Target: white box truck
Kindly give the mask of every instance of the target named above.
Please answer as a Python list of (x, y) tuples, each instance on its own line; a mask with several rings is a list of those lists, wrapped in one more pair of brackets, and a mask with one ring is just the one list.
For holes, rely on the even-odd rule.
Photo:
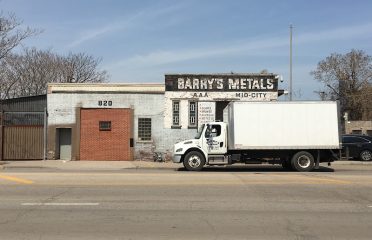
[(173, 152), (173, 162), (180, 163), (182, 162), (187, 170), (199, 171), (206, 165), (228, 165), (236, 163), (264, 163), (280, 164), (285, 168), (301, 171), (310, 171), (319, 167), (319, 162), (332, 162), (338, 158), (341, 145), (339, 107), (338, 102), (326, 101), (311, 102), (305, 101), (292, 102), (231, 102), (224, 110), (224, 122), (210, 122), (201, 126), (195, 139), (188, 140), (175, 144)]

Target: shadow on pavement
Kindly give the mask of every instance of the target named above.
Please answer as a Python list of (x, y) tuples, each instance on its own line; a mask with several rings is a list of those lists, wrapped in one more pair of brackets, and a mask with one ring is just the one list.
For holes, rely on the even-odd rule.
[[(201, 172), (254, 172), (258, 174), (261, 172), (295, 172), (297, 171), (285, 169), (280, 166), (208, 166), (203, 168)], [(316, 170), (311, 171), (313, 172), (334, 172), (334, 169), (328, 167), (320, 166), (320, 168)], [(176, 169), (176, 171), (188, 171), (184, 168), (178, 168), (180, 169)]]

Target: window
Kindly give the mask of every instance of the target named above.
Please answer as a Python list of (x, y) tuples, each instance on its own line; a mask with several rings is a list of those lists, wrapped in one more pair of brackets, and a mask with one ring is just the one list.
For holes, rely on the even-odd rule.
[(150, 141), (151, 139), (151, 118), (139, 118), (138, 121), (138, 139), (141, 141)]
[(216, 137), (217, 137), (221, 135), (221, 125), (213, 125), (211, 126), (211, 130), (208, 137), (208, 133), (206, 130), (205, 134), (205, 137), (208, 138), (213, 137), (211, 138)]
[(175, 126), (179, 126), (180, 124), (180, 120), (179, 116), (180, 110), (180, 102), (178, 101), (173, 101), (173, 108), (172, 106), (173, 114), (173, 120), (172, 125)]
[(352, 130), (352, 134), (357, 134), (361, 135), (362, 134), (362, 130)]
[(372, 137), (372, 130), (367, 130), (366, 132), (368, 136)]
[(365, 143), (369, 142), (369, 141), (363, 138), (355, 138), (355, 141), (353, 142), (361, 143)]
[(365, 143), (369, 141), (363, 138), (349, 136), (345, 136), (344, 138), (343, 136), (343, 143)]
[(111, 121), (99, 121), (99, 130), (102, 131), (111, 131)]
[(189, 102), (189, 126), (196, 127), (197, 123), (197, 102)]

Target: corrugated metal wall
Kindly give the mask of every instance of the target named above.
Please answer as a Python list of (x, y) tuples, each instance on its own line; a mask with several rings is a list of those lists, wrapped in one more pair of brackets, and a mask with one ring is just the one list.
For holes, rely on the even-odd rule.
[(3, 160), (22, 160), (43, 159), (43, 126), (8, 126), (4, 127), (3, 138), (4, 136), (3, 151)]
[(46, 100), (46, 95), (41, 95), (39, 96), (24, 97), (13, 99), (7, 99), (2, 101), (2, 110), (5, 112), (43, 112), (46, 107), (46, 103), (47, 99)]
[(44, 143), (44, 113), (46, 106), (46, 95), (39, 96), (34, 96), (3, 100), (0, 105), (0, 112), (1, 118), (0, 125), (2, 132), (0, 132), (0, 160), (26, 160), (43, 159)]

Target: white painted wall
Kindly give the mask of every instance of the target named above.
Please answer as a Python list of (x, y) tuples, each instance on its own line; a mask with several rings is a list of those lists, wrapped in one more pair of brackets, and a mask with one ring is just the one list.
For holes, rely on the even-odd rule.
[[(135, 157), (139, 158), (147, 154), (152, 154), (152, 151), (167, 152), (171, 153), (174, 143), (196, 136), (196, 129), (164, 129), (164, 94), (141, 93), (137, 94), (133, 93), (111, 93), (107, 94), (99, 93), (51, 93), (47, 95), (48, 121), (48, 126), (61, 125), (76, 124), (76, 110), (80, 108), (130, 108), (134, 109), (134, 123)], [(148, 142), (138, 141), (138, 118), (149, 117), (152, 119), (152, 141)], [(100, 101), (112, 101), (112, 106), (99, 106), (97, 102)], [(185, 109), (187, 103), (182, 103), (182, 109)], [(188, 121), (185, 117), (183, 121)]]
[[(188, 107), (189, 101), (207, 102), (226, 101), (276, 101), (278, 97), (278, 92), (192, 92), (170, 91), (166, 91), (165, 95), (164, 116), (165, 114), (164, 123), (164, 128), (171, 128), (173, 120), (172, 103), (175, 99), (176, 100), (180, 101), (180, 124), (182, 129), (188, 129), (188, 113)], [(199, 122), (198, 125), (200, 125), (204, 122)]]

